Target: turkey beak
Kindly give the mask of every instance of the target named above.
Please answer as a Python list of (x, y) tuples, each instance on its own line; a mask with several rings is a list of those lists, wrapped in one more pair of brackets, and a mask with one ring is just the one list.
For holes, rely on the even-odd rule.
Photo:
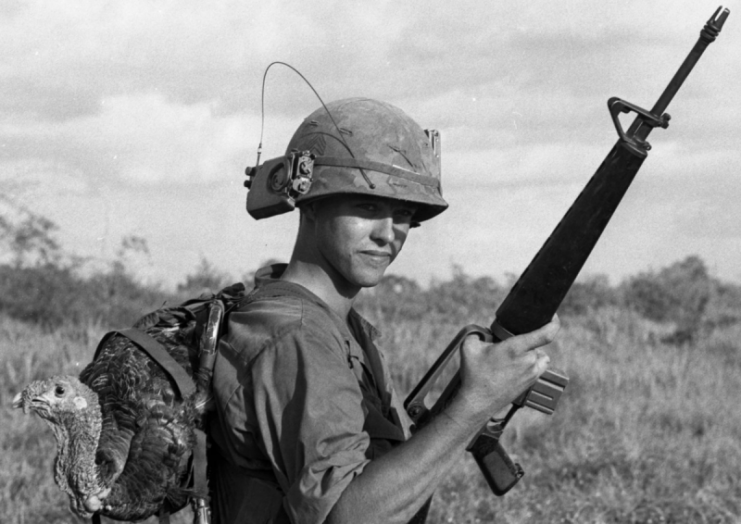
[(16, 409), (21, 408), (23, 409), (24, 414), (28, 414), (28, 407), (27, 403), (24, 402), (23, 398), (22, 393), (17, 393), (13, 399), (12, 403), (12, 407)]
[(13, 408), (22, 408), (24, 413), (27, 414), (32, 410), (41, 416), (44, 412), (48, 412), (50, 406), (48, 400), (44, 394), (34, 394), (35, 390), (28, 387), (25, 390), (15, 396), (12, 402)]

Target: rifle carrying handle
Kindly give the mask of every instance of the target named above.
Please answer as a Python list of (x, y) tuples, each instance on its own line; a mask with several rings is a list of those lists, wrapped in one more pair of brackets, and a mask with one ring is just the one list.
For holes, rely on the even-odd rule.
[(512, 460), (503, 448), (498, 439), (482, 433), (474, 442), (469, 449), (477, 463), (492, 492), (497, 496), (503, 496), (522, 478), (524, 472), (520, 465)]

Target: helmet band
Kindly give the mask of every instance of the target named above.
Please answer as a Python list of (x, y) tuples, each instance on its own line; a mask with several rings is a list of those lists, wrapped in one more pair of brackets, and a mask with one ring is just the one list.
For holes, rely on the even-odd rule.
[(342, 167), (360, 169), (366, 169), (398, 177), (422, 185), (436, 188), (440, 188), (440, 180), (430, 176), (422, 175), (412, 171), (397, 166), (369, 160), (353, 158), (344, 158), (317, 156), (314, 161), (314, 166)]

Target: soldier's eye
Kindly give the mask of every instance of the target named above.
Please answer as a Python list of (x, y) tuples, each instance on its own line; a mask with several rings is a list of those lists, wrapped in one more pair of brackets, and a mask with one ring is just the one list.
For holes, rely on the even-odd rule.
[(66, 390), (65, 389), (63, 386), (56, 386), (55, 390), (54, 391), (56, 396), (60, 397), (64, 395)]

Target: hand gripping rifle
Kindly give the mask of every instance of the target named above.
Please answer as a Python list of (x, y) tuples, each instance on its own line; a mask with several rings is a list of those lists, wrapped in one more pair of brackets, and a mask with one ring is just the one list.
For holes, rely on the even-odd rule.
[[(654, 127), (667, 128), (670, 117), (664, 111), (708, 45), (716, 39), (730, 11), (719, 7), (701, 31), (699, 39), (653, 108), (649, 111), (615, 97), (608, 99), (608, 107), (619, 139), (589, 182), (511, 290), (496, 312), (496, 317), (489, 329), (475, 325), (466, 326), (449, 345), (405, 401), (405, 408), (418, 429), (449, 404), (461, 385), (460, 370), (450, 381), (431, 409), (424, 402), (435, 381), (469, 335), (476, 335), (483, 341), (496, 343), (512, 336), (527, 333), (540, 328), (551, 320), (613, 214), (651, 148), (646, 139)], [(493, 418), (482, 429), (469, 447), (492, 491), (500, 497), (510, 490), (524, 474), (522, 468), (511, 460), (498, 441), (505, 427), (519, 407), (527, 406), (547, 414), (552, 414), (569, 379), (556, 370), (547, 370), (532, 387), (515, 400), (504, 418)], [(631, 113), (638, 115), (626, 133), (618, 118), (621, 113)]]

